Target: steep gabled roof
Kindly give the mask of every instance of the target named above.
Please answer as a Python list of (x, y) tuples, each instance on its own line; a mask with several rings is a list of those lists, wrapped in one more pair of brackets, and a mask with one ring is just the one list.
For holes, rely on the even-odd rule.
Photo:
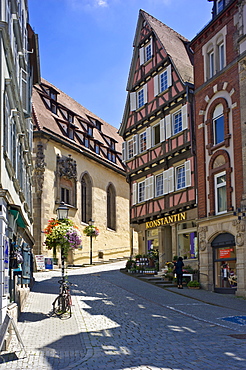
[(189, 40), (184, 37), (160, 21), (143, 10), (139, 10), (139, 16), (133, 45), (135, 48), (131, 65), (127, 88), (127, 90), (131, 90), (132, 86), (133, 71), (138, 55), (138, 46), (140, 39), (140, 35), (142, 23), (145, 20), (149, 25), (152, 29), (155, 35), (162, 45), (167, 54), (171, 59), (176, 70), (184, 84), (185, 82), (194, 83), (193, 72), (193, 67), (187, 51), (186, 45), (188, 44)]
[[(79, 147), (85, 152), (87, 152), (96, 158), (100, 156), (93, 151), (81, 144), (81, 142), (75, 136), (73, 140), (63, 133), (62, 125), (68, 123), (60, 112), (62, 110), (66, 111), (74, 117), (72, 125), (77, 133), (86, 134), (85, 126), (88, 124), (93, 127), (93, 140), (101, 144), (102, 148), (106, 149), (111, 149), (108, 143), (110, 139), (115, 143), (116, 157), (116, 164), (105, 157), (101, 158), (105, 161), (109, 163), (114, 167), (118, 167), (122, 170), (124, 167), (121, 160), (122, 143), (123, 139), (119, 136), (117, 128), (112, 126), (84, 107), (72, 98), (56, 87), (44, 79), (41, 79), (41, 84), (36, 84), (33, 89), (33, 93), (32, 97), (33, 103), (33, 112), (35, 125), (34, 132), (42, 131), (43, 132), (66, 141), (70, 146)], [(46, 103), (50, 101), (50, 97), (45, 90), (47, 88), (56, 93), (58, 99), (53, 101), (59, 108), (59, 113), (55, 114)], [(100, 124), (100, 129), (97, 128), (96, 123)]]

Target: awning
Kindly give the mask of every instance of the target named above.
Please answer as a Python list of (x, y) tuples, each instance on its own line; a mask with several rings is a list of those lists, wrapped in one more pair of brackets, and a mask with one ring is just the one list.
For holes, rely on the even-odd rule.
[(26, 228), (27, 225), (25, 221), (23, 215), (22, 217), (20, 209), (17, 209), (21, 207), (17, 206), (12, 206), (11, 204), (10, 209), (10, 213), (14, 216), (14, 220), (15, 219), (18, 226), (22, 228)]

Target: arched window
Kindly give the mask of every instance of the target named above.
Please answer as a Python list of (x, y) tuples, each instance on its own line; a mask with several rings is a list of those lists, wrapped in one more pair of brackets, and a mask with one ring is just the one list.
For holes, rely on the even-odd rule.
[(214, 145), (218, 144), (224, 141), (225, 136), (224, 129), (224, 121), (223, 106), (224, 105), (220, 104), (216, 106), (213, 113), (213, 131), (214, 141)]
[(116, 230), (116, 194), (114, 186), (111, 184), (110, 184), (107, 189), (107, 228), (109, 228), (113, 230)]
[(90, 222), (89, 221), (92, 217), (92, 185), (91, 180), (88, 174), (84, 174), (81, 181), (81, 218), (82, 222), (86, 223)]

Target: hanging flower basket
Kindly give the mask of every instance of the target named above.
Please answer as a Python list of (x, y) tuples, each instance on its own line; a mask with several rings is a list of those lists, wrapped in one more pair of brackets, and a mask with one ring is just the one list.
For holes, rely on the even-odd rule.
[(46, 235), (45, 244), (49, 250), (53, 249), (55, 251), (57, 246), (58, 247), (62, 248), (64, 257), (67, 258), (68, 252), (69, 250), (73, 250), (81, 247), (82, 243), (82, 238), (77, 226), (70, 219), (66, 219), (58, 220), (52, 219), (48, 221), (48, 224), (44, 231)]
[(86, 226), (83, 232), (86, 236), (92, 236), (97, 237), (99, 234), (99, 230), (96, 226), (92, 225), (87, 225), (89, 226)]

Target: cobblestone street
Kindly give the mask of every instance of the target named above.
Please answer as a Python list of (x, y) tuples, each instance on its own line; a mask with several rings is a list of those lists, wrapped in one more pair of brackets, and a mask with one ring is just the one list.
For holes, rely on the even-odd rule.
[(78, 285), (73, 291), (73, 317), (61, 319), (50, 314), (52, 303), (58, 291), (59, 271), (35, 273), (36, 283), (29, 296), (25, 311), (21, 314), (18, 328), (28, 356), (24, 358), (24, 354), (16, 340), (12, 340), (9, 351), (1, 353), (1, 369), (60, 369), (86, 369), (90, 370), (103, 369), (143, 369), (237, 369), (246, 368), (246, 301), (232, 296), (226, 296), (200, 290), (191, 292), (186, 288), (180, 292), (175, 288), (163, 289), (123, 274), (118, 270), (124, 266), (125, 262), (68, 270), (69, 280)]

